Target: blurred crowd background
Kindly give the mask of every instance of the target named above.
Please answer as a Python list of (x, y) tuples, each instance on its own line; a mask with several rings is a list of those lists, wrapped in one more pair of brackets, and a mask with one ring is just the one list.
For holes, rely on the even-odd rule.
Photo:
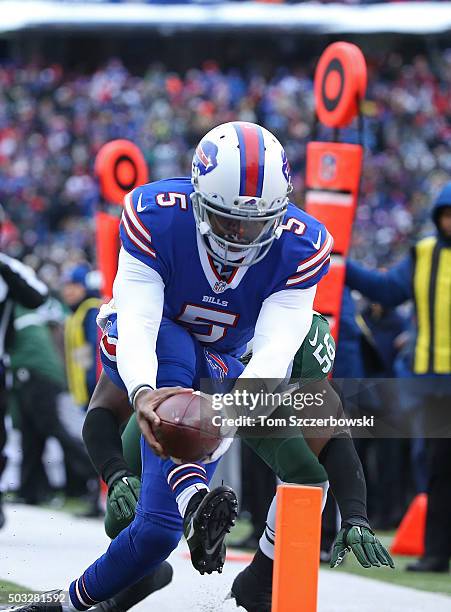
[[(255, 0), (256, 2), (277, 4), (282, 3), (286, 3), (295, 4), (303, 2), (305, 3), (328, 4), (343, 4), (347, 5), (370, 4), (381, 4), (385, 2), (402, 2), (408, 0), (314, 0), (312, 3), (312, 0)], [(99, 3), (127, 3), (129, 2), (145, 4), (174, 4), (174, 0), (59, 0), (60, 2), (71, 3), (92, 3), (90, 4)], [(224, 0), (178, 0), (177, 4), (199, 4), (203, 5), (214, 4), (218, 4)], [(231, 1), (250, 1), (248, 0), (228, 0)], [(423, 0), (410, 0), (409, 1), (420, 2)], [(440, 2), (445, 0), (436, 0)]]
[[(1, 234), (1, 250), (31, 267), (50, 289), (50, 300), (36, 311), (38, 318), (21, 320), (15, 328), (31, 334), (12, 344), (13, 374), (9, 424), (22, 432), (15, 447), (27, 441), (28, 447), (12, 466), (22, 471), (4, 478), (3, 488), (11, 488), (25, 503), (45, 503), (60, 489), (65, 496), (85, 495), (92, 515), (99, 513), (97, 481), (81, 447), (80, 427), (99, 369), (95, 315), (99, 306), (99, 278), (96, 271), (94, 212), (101, 202), (93, 164), (100, 146), (114, 138), (127, 138), (136, 143), (144, 153), (152, 180), (189, 174), (193, 150), (199, 139), (213, 126), (231, 120), (254, 121), (274, 132), (285, 147), (293, 171), (294, 201), (301, 207), (304, 195), (305, 145), (314, 135), (313, 72), (320, 52), (305, 50), (297, 57), (294, 39), (287, 41), (291, 61), (265, 61), (272, 49), (259, 46), (251, 62), (244, 52), (238, 59), (232, 46), (223, 49), (228, 61), (219, 61), (217, 43), (211, 60), (207, 60), (201, 37), (193, 39), (199, 61), (188, 62), (183, 42), (178, 71), (176, 58), (143, 54), (138, 67), (104, 43), (97, 62), (85, 51), (86, 62), (73, 60), (78, 48), (49, 57), (50, 40), (45, 42), (46, 53), (21, 54), (0, 54), (0, 200), (5, 210)], [(404, 256), (416, 240), (434, 231), (430, 210), (434, 198), (451, 176), (451, 47), (408, 43), (384, 48), (382, 36), (372, 52), (365, 51), (369, 69), (369, 86), (363, 106), (364, 168), (352, 243), (352, 257), (371, 267), (388, 267)], [(414, 494), (427, 489), (422, 446), (404, 439), (398, 446), (358, 444), (368, 477), (370, 518), (375, 527), (395, 528)], [(397, 310), (383, 310), (367, 301), (358, 302), (359, 342), (368, 343), (373, 354), (370, 362), (362, 363), (363, 376), (395, 377), (401, 373), (412, 348), (413, 311), (409, 305)], [(41, 408), (59, 427), (45, 430), (39, 419), (31, 419), (30, 391), (45, 399)], [(45, 455), (51, 438), (66, 474), (49, 474)], [(274, 477), (259, 466), (263, 494), (271, 499)], [(244, 508), (252, 514), (252, 495), (246, 496), (246, 484), (253, 476), (247, 470), (241, 476)], [(355, 124), (341, 134), (345, 141), (357, 141)], [(381, 479), (383, 459), (390, 455), (391, 472)], [(254, 530), (257, 534), (267, 513), (255, 513)], [(33, 335), (34, 348), (25, 355), (23, 349)], [(130, 43), (133, 58), (139, 51)], [(25, 316), (19, 309), (16, 318)]]
[[(142, 149), (149, 166), (152, 180), (189, 173), (193, 148), (202, 135), (216, 124), (233, 119), (256, 121), (274, 132), (285, 145), (294, 175), (295, 199), (302, 206), (306, 143), (312, 138), (313, 114), (312, 64), (289, 68), (277, 67), (269, 72), (265, 67), (222, 70), (213, 60), (181, 74), (169, 71), (162, 65), (151, 65), (142, 76), (133, 75), (117, 58), (90, 74), (78, 74), (57, 64), (0, 65), (0, 201), (5, 203), (9, 219), (3, 235), (3, 248), (41, 270), (44, 279), (53, 289), (58, 286), (61, 267), (85, 255), (93, 261), (93, 215), (99, 196), (93, 170), (95, 155), (104, 142), (120, 137), (131, 139)], [(439, 67), (433, 66), (423, 54), (406, 63), (396, 52), (370, 64), (369, 88), (364, 108), (365, 118), (364, 141), (366, 157), (353, 243), (354, 255), (371, 265), (389, 265), (405, 248), (405, 243), (422, 231), (428, 231), (428, 203), (451, 171), (450, 136), (451, 48), (443, 53)], [(344, 135), (349, 141), (355, 139), (355, 129)]]

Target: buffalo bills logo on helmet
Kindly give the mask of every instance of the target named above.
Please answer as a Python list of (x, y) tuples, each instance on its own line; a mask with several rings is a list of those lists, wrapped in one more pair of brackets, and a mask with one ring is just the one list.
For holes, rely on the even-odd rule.
[(288, 183), (291, 183), (291, 168), (284, 150), (282, 150), (282, 172)]
[(194, 159), (194, 165), (198, 168), (200, 176), (206, 175), (217, 167), (217, 158), (218, 146), (211, 142), (207, 140), (200, 143), (196, 149)]

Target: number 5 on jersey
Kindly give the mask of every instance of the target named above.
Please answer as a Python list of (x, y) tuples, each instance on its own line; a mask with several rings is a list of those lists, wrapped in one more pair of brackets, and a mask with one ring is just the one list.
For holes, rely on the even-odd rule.
[[(192, 330), (193, 335), (201, 342), (208, 343), (212, 343), (220, 340), (226, 335), (228, 327), (235, 327), (240, 315), (193, 304), (186, 304), (177, 319)], [(207, 328), (206, 332), (199, 331), (199, 327)]]

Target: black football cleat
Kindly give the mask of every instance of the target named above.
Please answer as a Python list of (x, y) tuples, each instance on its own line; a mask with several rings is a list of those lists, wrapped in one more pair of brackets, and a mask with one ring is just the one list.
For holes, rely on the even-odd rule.
[(256, 554), (252, 563), (243, 570), (236, 576), (232, 586), (231, 591), (228, 596), (229, 599), (235, 599), (237, 607), (241, 606), (248, 612), (271, 612), (272, 598), (272, 572), (273, 562), (267, 557), (263, 555), (259, 549)]
[(121, 591), (118, 595), (98, 604), (89, 610), (91, 612), (125, 612), (142, 601), (151, 594), (165, 587), (172, 581), (173, 569), (171, 565), (165, 560), (150, 574), (146, 576), (133, 585)]
[(3, 612), (62, 612), (62, 606), (60, 602), (62, 599), (62, 590), (54, 590), (52, 591), (48, 591), (41, 594), (44, 601), (42, 602), (29, 603), (22, 606), (15, 606), (4, 609)]
[(190, 550), (192, 565), (202, 574), (217, 571), (221, 573), (225, 561), (226, 549), (224, 542), (225, 537), (235, 523), (238, 505), (236, 494), (230, 487), (220, 486), (209, 492), (205, 488), (198, 491), (191, 499), (187, 507), (184, 519), (184, 534)]

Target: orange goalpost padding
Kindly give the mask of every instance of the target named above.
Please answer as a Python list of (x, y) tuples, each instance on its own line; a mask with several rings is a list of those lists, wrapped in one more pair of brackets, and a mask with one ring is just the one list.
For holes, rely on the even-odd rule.
[(273, 589), (272, 612), (316, 612), (317, 608), (318, 575), (319, 569), (321, 522), (322, 491), (319, 487), (291, 485), (280, 485), (277, 490), (277, 502), (275, 552), (273, 578)]

